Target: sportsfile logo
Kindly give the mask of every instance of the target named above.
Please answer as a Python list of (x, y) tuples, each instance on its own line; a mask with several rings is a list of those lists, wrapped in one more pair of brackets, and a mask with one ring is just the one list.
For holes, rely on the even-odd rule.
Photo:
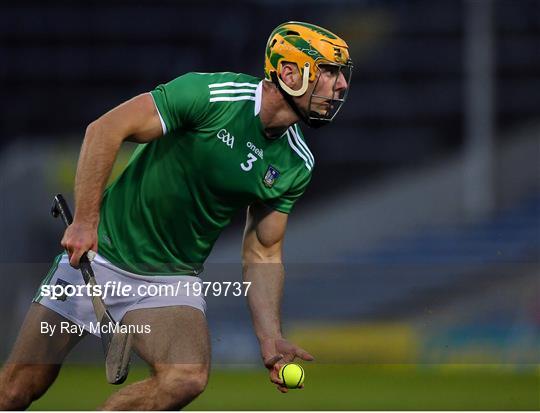
[(217, 134), (217, 138), (227, 145), (229, 147), (232, 149), (234, 145), (234, 136), (229, 133), (226, 129), (220, 129)]

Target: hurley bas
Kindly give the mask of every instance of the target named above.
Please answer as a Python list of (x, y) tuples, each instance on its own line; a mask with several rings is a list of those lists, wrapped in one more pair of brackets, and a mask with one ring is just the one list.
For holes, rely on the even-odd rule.
[[(92, 334), (98, 335), (105, 334), (125, 333), (150, 334), (151, 332), (151, 326), (146, 324), (141, 325), (129, 324), (131, 325), (126, 325), (118, 323), (101, 324), (100, 322), (91, 322), (86, 330)], [(79, 336), (83, 336), (85, 332), (85, 326), (82, 326), (65, 321), (60, 323), (60, 325), (52, 324), (45, 322), (41, 322), (40, 329), (41, 334), (45, 334), (52, 337), (55, 333), (64, 334), (76, 334)]]

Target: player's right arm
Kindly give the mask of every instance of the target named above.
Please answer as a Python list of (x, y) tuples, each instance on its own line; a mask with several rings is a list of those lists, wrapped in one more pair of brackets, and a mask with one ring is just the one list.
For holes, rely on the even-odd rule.
[(284, 270), (282, 260), (282, 248), (288, 216), (287, 214), (272, 209), (262, 204), (255, 203), (248, 208), (242, 248), (243, 280), (250, 283), (249, 292), (247, 298), (252, 318), (255, 333), (259, 341), (263, 362), (268, 369), (271, 381), (277, 385), (278, 390), (284, 393), (288, 391), (278, 376), (279, 369), (285, 362), (291, 362), (297, 357), (303, 360), (309, 361), (313, 360), (313, 356), (303, 349), (283, 338), (281, 330), (281, 321), (280, 310), (284, 281)]
[(134, 97), (101, 116), (87, 127), (78, 162), (75, 183), (75, 214), (73, 222), (66, 230), (61, 244), (68, 251), (71, 265), (77, 266), (80, 258), (83, 253), (89, 250), (97, 251), (97, 230), (99, 222), (99, 214), (103, 191), (110, 174), (121, 144), (127, 140), (143, 143), (149, 142), (159, 137), (163, 134), (161, 121), (150, 92)]

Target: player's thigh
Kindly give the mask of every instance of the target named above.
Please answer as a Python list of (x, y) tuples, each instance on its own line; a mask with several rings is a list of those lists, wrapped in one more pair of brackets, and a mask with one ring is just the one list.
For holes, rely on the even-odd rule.
[(123, 319), (124, 324), (142, 327), (146, 326), (148, 331), (135, 334), (133, 344), (140, 357), (154, 367), (158, 365), (200, 365), (208, 368), (210, 363), (210, 344), (208, 328), (206, 318), (203, 312), (193, 307), (180, 305), (165, 307), (130, 310)]
[(30, 364), (61, 364), (74, 346), (81, 340), (82, 336), (75, 334), (69, 333), (67, 326), (76, 326), (74, 323), (50, 309), (38, 303), (32, 303), (29, 309), (7, 362), (9, 363)]
[[(73, 347), (79, 342), (82, 337), (60, 331), (61, 322), (65, 325), (73, 325), (73, 323), (51, 310), (37, 303), (32, 303), (21, 328), (10, 355), (0, 373), (0, 387), (7, 386), (14, 386), (24, 388), (31, 392), (34, 396), (41, 394), (55, 379), (65, 358)], [(55, 327), (55, 334), (44, 334), (42, 328), (45, 322), (49, 328)]]

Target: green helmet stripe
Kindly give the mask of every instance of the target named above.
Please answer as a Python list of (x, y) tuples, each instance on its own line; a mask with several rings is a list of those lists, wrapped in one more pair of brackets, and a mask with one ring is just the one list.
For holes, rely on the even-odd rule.
[(325, 58), (317, 49), (315, 49), (312, 45), (302, 38), (296, 36), (294, 37), (288, 36), (283, 38), (290, 44), (304, 53), (308, 55), (315, 60), (319, 58)]
[(274, 53), (270, 58), (270, 62), (273, 67), (277, 69), (277, 64), (278, 66), (279, 59), (283, 58), (283, 55), (282, 55), (278, 53)]

